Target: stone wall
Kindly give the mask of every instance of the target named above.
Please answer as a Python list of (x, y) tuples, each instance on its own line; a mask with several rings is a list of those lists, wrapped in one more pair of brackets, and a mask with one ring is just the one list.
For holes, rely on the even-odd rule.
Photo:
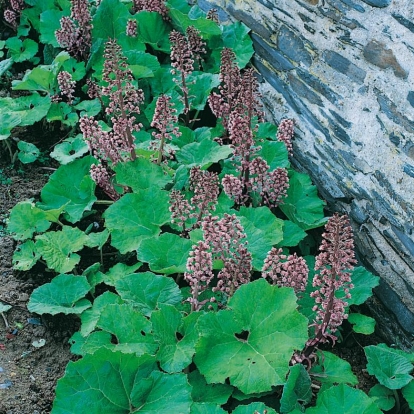
[(199, 0), (198, 4), (204, 9), (218, 8), (222, 19), (238, 19), (251, 28), (256, 54), (253, 63), (263, 77), (261, 89), (268, 116), (278, 123), (284, 117), (294, 118), (297, 122), (294, 158), (297, 167), (309, 173), (332, 208), (349, 213), (352, 219), (361, 258), (382, 280), (375, 294), (382, 304), (378, 308), (374, 299), (371, 308), (384, 322), (380, 328), (390, 337), (397, 338), (403, 347), (411, 347), (414, 331), (414, 97), (414, 0), (210, 0)]

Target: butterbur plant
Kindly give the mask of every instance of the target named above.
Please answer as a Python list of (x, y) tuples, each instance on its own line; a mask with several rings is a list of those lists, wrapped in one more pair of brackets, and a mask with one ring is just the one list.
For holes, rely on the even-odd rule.
[[(3, 118), (6, 139), (14, 127), (25, 117), (41, 109), (47, 122), (63, 118), (65, 110), (79, 120), (80, 135), (74, 122), (69, 136), (54, 151), (62, 165), (50, 176), (38, 199), (20, 202), (11, 210), (7, 228), (19, 244), (12, 258), (15, 269), (47, 268), (50, 281), (34, 290), (27, 306), (31, 313), (78, 315), (80, 328), (69, 341), (76, 361), (70, 363), (58, 384), (51, 414), (154, 413), (290, 413), (349, 412), (348, 401), (359, 407), (360, 400), (376, 414), (375, 399), (350, 386), (358, 384), (346, 362), (325, 350), (335, 342), (349, 305), (361, 305), (378, 281), (369, 271), (355, 267), (351, 229), (347, 217), (336, 214), (327, 222), (319, 253), (311, 244), (325, 220), (323, 203), (309, 177), (290, 168), (294, 122), (283, 119), (278, 128), (264, 121), (254, 68), (245, 68), (254, 48), (243, 23), (219, 24), (215, 10), (206, 15), (199, 6), (189, 7), (185, 1), (136, 0), (132, 2), (71, 0), (56, 3), (40, 15), (41, 42), (45, 42), (38, 59), (50, 59), (52, 65), (37, 67), (15, 86), (32, 94), (19, 97), (20, 107)], [(395, 387), (375, 363), (378, 355), (389, 355), (389, 349), (367, 349), (368, 371)], [(56, 34), (63, 51), (56, 47), (53, 30), (46, 31), (48, 16), (66, 16)], [(403, 363), (404, 381), (402, 394), (410, 392), (412, 364)], [(23, 32), (41, 6), (37, 1), (16, 31)], [(57, 76), (59, 106), (49, 101)], [(316, 275), (310, 281), (309, 270), (316, 254)], [(15, 105), (15, 98), (1, 98), (2, 104)], [(100, 201), (98, 186), (110, 199)], [(353, 282), (360, 293), (350, 298)], [(315, 379), (324, 383), (321, 392), (314, 385)], [(104, 42), (104, 60), (97, 55)]]
[(68, 51), (73, 56), (85, 60), (87, 59), (91, 45), (92, 40), (91, 35), (92, 26), (88, 0), (71, 0), (71, 13), (70, 17), (65, 16), (61, 18), (60, 22), (61, 28), (54, 33), (60, 46)]
[[(175, 114), (176, 112), (174, 105), (169, 96), (163, 95), (157, 99), (154, 115), (150, 125), (158, 130), (158, 132), (152, 132), (153, 137), (159, 142), (159, 144), (155, 143), (154, 147), (156, 148), (158, 153), (157, 164), (160, 165), (164, 155), (165, 147), (166, 143), (171, 140), (173, 135), (177, 137), (181, 135), (177, 126), (178, 118)], [(169, 149), (167, 156), (171, 157), (175, 154)]]
[(10, 3), (9, 7), (4, 10), (4, 18), (7, 23), (9, 23), (12, 28), (15, 29), (17, 28), (17, 22), (22, 10), (24, 9), (24, 2), (21, 0), (10, 0)]
[[(333, 217), (330, 218), (325, 226), (325, 231), (322, 235), (323, 239), (320, 249), (320, 253), (316, 258), (315, 269), (317, 272), (314, 277), (312, 285), (317, 289), (310, 294), (315, 300), (315, 305), (313, 310), (316, 314), (314, 322), (310, 325), (315, 329), (314, 338), (310, 339), (301, 355), (306, 359), (314, 355), (314, 350), (320, 345), (330, 340), (334, 344), (337, 338), (335, 334), (338, 328), (347, 317), (346, 308), (348, 304), (346, 300), (350, 299), (351, 295), (350, 291), (353, 287), (351, 280), (351, 273), (356, 263), (354, 251), (353, 233), (347, 215), (340, 216), (337, 212)], [(343, 290), (345, 297), (339, 298), (335, 295), (339, 290)]]
[(92, 176), (111, 198), (119, 198), (109, 179), (114, 175), (108, 170), (105, 174), (105, 169), (113, 169), (118, 162), (136, 159), (133, 131), (139, 131), (142, 125), (136, 122), (135, 114), (140, 114), (139, 105), (144, 101), (143, 91), (134, 87), (132, 74), (129, 69), (120, 47), (115, 40), (110, 40), (106, 43), (104, 55), (105, 59), (102, 77), (105, 83), (101, 90), (101, 95), (109, 97), (109, 104), (104, 111), (110, 118), (112, 126), (112, 131), (104, 131), (97, 121), (93, 117), (83, 116), (80, 121), (80, 128), (90, 148), (92, 154), (100, 160), (100, 167), (92, 166)]
[(190, 170), (189, 185), (189, 190), (194, 193), (190, 200), (187, 200), (184, 193), (174, 189), (170, 194), (170, 208), (172, 222), (182, 228), (181, 234), (185, 237), (188, 237), (188, 233), (193, 230), (200, 227), (202, 222), (203, 218), (215, 210), (219, 192), (219, 179), (217, 173), (204, 171), (198, 167), (194, 167)]
[(173, 79), (179, 86), (181, 90), (184, 107), (185, 122), (188, 126), (190, 122), (190, 102), (188, 78), (194, 71), (194, 64), (196, 59), (201, 65), (201, 54), (205, 53), (205, 42), (201, 39), (199, 31), (193, 27), (190, 26), (186, 31), (186, 36), (175, 30), (171, 31), (169, 38), (171, 43), (171, 52), (170, 56), (172, 69), (171, 73), (177, 76)]

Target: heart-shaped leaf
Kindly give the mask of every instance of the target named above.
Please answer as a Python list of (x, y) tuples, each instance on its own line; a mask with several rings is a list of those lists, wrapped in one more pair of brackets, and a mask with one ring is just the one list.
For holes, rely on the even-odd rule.
[(269, 285), (264, 279), (241, 286), (230, 299), (228, 305), (229, 309), (203, 315), (199, 319), (200, 340), (196, 346), (195, 362), (201, 373), (205, 376), (208, 383), (224, 383), (228, 377), (230, 382), (246, 394), (268, 391), (274, 386), (284, 384), (290, 360), (294, 351), (303, 347), (307, 339), (307, 319), (296, 310), (296, 298), (292, 289)]

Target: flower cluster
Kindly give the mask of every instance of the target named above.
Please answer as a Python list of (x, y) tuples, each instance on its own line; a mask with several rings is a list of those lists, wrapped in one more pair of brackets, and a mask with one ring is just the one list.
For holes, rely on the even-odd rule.
[(137, 30), (138, 28), (137, 21), (133, 19), (128, 19), (126, 28), (126, 32), (127, 36), (133, 37), (137, 37)]
[(23, 0), (10, 0), (10, 8), (5, 9), (4, 14), (4, 18), (7, 23), (9, 23), (15, 30), (17, 27), (17, 20), (21, 13), (21, 12), (24, 8), (24, 4)]
[(219, 272), (217, 276), (218, 281), (216, 286), (212, 288), (213, 292), (220, 292), (224, 293), (226, 297), (231, 297), (240, 286), (250, 281), (252, 266), (252, 258), (250, 253), (247, 249), (248, 244), (243, 226), (235, 215), (225, 214), (222, 219), (208, 215), (203, 219), (202, 226), (204, 236), (204, 240), (197, 243), (193, 248), (187, 261), (187, 270), (184, 277), (191, 287), (192, 296), (189, 300), (192, 305), (192, 310), (198, 310), (209, 300), (199, 301), (198, 296), (207, 289), (214, 277), (212, 269), (213, 265), (213, 260), (221, 260), (223, 263), (223, 267)]
[(109, 96), (109, 104), (105, 111), (111, 118), (114, 134), (125, 141), (125, 146), (129, 148), (131, 159), (135, 159), (134, 142), (132, 131), (138, 131), (143, 125), (136, 123), (136, 119), (133, 113), (139, 114), (140, 110), (139, 105), (144, 101), (144, 95), (142, 90), (135, 87), (132, 73), (128, 67), (126, 59), (122, 54), (122, 50), (115, 40), (110, 40), (106, 43), (104, 55), (105, 59), (102, 77), (107, 84), (102, 90), (102, 95)]
[(71, 0), (71, 17), (66, 16), (62, 17), (60, 21), (61, 29), (58, 29), (55, 33), (56, 39), (60, 46), (66, 49), (74, 57), (85, 59), (88, 57), (92, 39), (91, 34), (92, 26), (91, 21), (92, 21), (89, 9), (89, 4), (88, 0)]
[[(151, 134), (160, 142), (158, 148), (158, 157), (157, 164), (160, 165), (162, 160), (165, 143), (172, 139), (172, 135), (179, 137), (181, 133), (176, 125), (178, 121), (178, 117), (175, 115), (176, 111), (170, 97), (166, 95), (161, 95), (157, 100), (154, 114), (151, 126), (159, 130)], [(173, 151), (169, 151), (169, 156), (173, 155)]]
[(145, 11), (156, 12), (160, 14), (163, 18), (165, 20), (169, 20), (168, 13), (168, 9), (163, 0), (133, 0), (133, 8), (134, 12)]
[(289, 155), (293, 155), (293, 148), (292, 141), (294, 134), (294, 120), (290, 119), (283, 119), (280, 123), (278, 127), (277, 135), (277, 139), (282, 142), (284, 142), (288, 151)]
[(57, 80), (61, 95), (66, 97), (68, 103), (71, 104), (73, 103), (75, 88), (76, 82), (72, 80), (72, 76), (69, 72), (65, 71), (60, 71), (57, 77)]
[(170, 194), (170, 209), (172, 222), (182, 227), (182, 233), (186, 235), (190, 231), (196, 228), (200, 227), (202, 219), (211, 212), (215, 210), (219, 193), (219, 179), (217, 173), (200, 170), (200, 167), (195, 167), (190, 170), (190, 184), (189, 189), (194, 192), (189, 202), (180, 191), (173, 190)]
[[(137, 131), (143, 126), (137, 122), (134, 113), (140, 113), (139, 105), (144, 99), (143, 92), (134, 86), (132, 73), (128, 68), (120, 47), (115, 40), (110, 40), (106, 43), (104, 55), (105, 59), (102, 77), (106, 84), (101, 90), (101, 94), (109, 97), (109, 104), (105, 110), (106, 114), (111, 117), (112, 131), (104, 131), (97, 121), (92, 117), (83, 116), (80, 120), (80, 128), (92, 154), (100, 160), (100, 168), (92, 174), (96, 179), (97, 184), (102, 186), (105, 192), (112, 198), (116, 192), (110, 189), (110, 179), (112, 175), (108, 170), (113, 168), (118, 162), (136, 158), (134, 143), (133, 131)], [(99, 94), (97, 85), (89, 84), (94, 88), (93, 93)], [(107, 175), (103, 173), (103, 168), (107, 168)]]
[(209, 97), (208, 102), (213, 113), (217, 118), (221, 118), (226, 131), (229, 132), (230, 122), (230, 118), (232, 115), (236, 117), (246, 117), (249, 127), (254, 116), (258, 116), (259, 120), (263, 117), (260, 110), (261, 106), (259, 99), (258, 84), (252, 68), (248, 69), (242, 74), (236, 63), (236, 56), (233, 50), (228, 48), (224, 48), (221, 53), (220, 82), (219, 93), (213, 92)]
[(189, 300), (192, 311), (198, 311), (208, 301), (206, 300), (200, 302), (198, 299), (201, 293), (207, 289), (214, 276), (212, 271), (213, 263), (212, 254), (209, 245), (203, 241), (199, 241), (193, 248), (189, 255), (186, 266), (187, 270), (184, 274), (184, 278), (190, 286), (192, 296)]
[[(348, 291), (353, 288), (351, 281), (351, 272), (356, 262), (354, 252), (353, 232), (346, 215), (340, 216), (336, 213), (328, 222), (325, 226), (325, 230), (322, 243), (320, 247), (320, 254), (316, 257), (315, 270), (320, 272), (315, 274), (313, 281), (313, 286), (319, 288), (310, 295), (315, 299), (316, 304), (313, 309), (316, 313), (315, 324), (316, 336), (320, 338), (320, 342), (325, 341), (329, 337), (335, 340), (334, 334), (338, 328), (347, 317), (345, 313), (345, 308), (348, 304), (342, 299), (348, 299), (352, 296)], [(345, 297), (341, 299), (336, 297), (335, 292), (343, 288)]]
[(244, 229), (237, 217), (234, 215), (225, 214), (223, 218), (219, 220), (218, 217), (206, 216), (202, 223), (202, 227), (204, 234), (204, 240), (211, 248), (214, 259), (219, 259), (223, 261), (223, 267), (218, 274), (218, 281), (217, 286), (213, 288), (213, 291), (222, 291), (228, 296), (232, 296), (237, 289), (242, 285), (250, 281), (252, 266), (252, 258), (250, 253), (247, 248), (248, 243)]
[(103, 189), (103, 190), (111, 199), (115, 201), (120, 198), (120, 194), (116, 192), (112, 183), (113, 174), (110, 174), (107, 168), (101, 163), (97, 164), (98, 165), (93, 164), (90, 169), (90, 173), (91, 177), (96, 184)]
[[(309, 270), (305, 260), (301, 257), (299, 257), (295, 254), (287, 256), (282, 253), (283, 252), (281, 248), (272, 248), (269, 252), (264, 262), (264, 265), (262, 271), (262, 277), (271, 279), (273, 285), (288, 287), (292, 287), (297, 294), (305, 290), (306, 288)], [(282, 263), (281, 260), (287, 260)]]
[(184, 109), (184, 113), (186, 117), (186, 123), (188, 124), (190, 120), (189, 117), (190, 106), (189, 101), (189, 91), (186, 77), (187, 78), (194, 70), (194, 63), (196, 59), (201, 65), (201, 54), (205, 52), (205, 42), (201, 39), (199, 31), (193, 27), (189, 26), (186, 31), (186, 36), (177, 31), (173, 30), (170, 34), (171, 51), (170, 56), (172, 69), (171, 72), (174, 76), (176, 74), (179, 76), (173, 80), (180, 86), (183, 97)]

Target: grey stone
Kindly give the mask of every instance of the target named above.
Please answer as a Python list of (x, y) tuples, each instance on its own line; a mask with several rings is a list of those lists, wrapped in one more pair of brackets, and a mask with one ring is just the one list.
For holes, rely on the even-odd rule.
[(342, 2), (351, 8), (359, 12), (364, 13), (365, 11), (364, 7), (360, 6), (362, 5), (357, 4), (351, 0), (341, 0)]
[(305, 98), (306, 99), (311, 103), (315, 104), (319, 106), (324, 106), (323, 102), (319, 96), (309, 88), (307, 87), (305, 83), (301, 82), (293, 73), (289, 73), (288, 75), (289, 83), (294, 92), (301, 97)]
[(365, 47), (363, 51), (364, 58), (369, 62), (383, 69), (392, 68), (394, 72), (395, 76), (405, 79), (408, 77), (408, 71), (404, 70), (397, 60), (392, 50), (387, 48), (385, 44), (376, 40), (371, 40)]
[(369, 5), (374, 7), (378, 7), (381, 8), (389, 6), (391, 4), (392, 0), (361, 0), (363, 1)]
[(357, 83), (363, 83), (366, 75), (366, 72), (335, 51), (329, 50), (325, 50), (322, 55), (324, 61), (330, 66), (334, 69), (343, 74), (347, 76), (352, 80)]
[(402, 15), (393, 13), (392, 15), (398, 22), (404, 26), (409, 30), (414, 33), (414, 23), (410, 20), (407, 19), (403, 16)]
[(410, 133), (414, 133), (414, 122), (409, 119), (399, 111), (397, 105), (382, 93), (378, 89), (374, 88), (374, 92), (377, 96), (378, 103), (380, 104), (381, 111), (391, 120), (397, 124), (402, 126)]
[(252, 32), (251, 38), (252, 36), (255, 51), (258, 55), (268, 63), (275, 69), (281, 71), (286, 71), (294, 69), (295, 66), (290, 63), (290, 61), (277, 51), (269, 44), (259, 36)]
[(293, 31), (289, 29), (285, 26), (282, 26), (278, 33), (277, 40), (277, 44), (278, 50), (286, 56), (293, 61), (297, 63), (302, 63), (307, 66), (310, 66), (312, 62), (312, 57), (305, 45), (304, 41), (297, 35)]
[(414, 91), (409, 91), (408, 96), (407, 94), (407, 99), (410, 104), (410, 105), (414, 107)]
[(322, 95), (332, 103), (335, 104), (344, 97), (334, 92), (327, 84), (323, 83), (320, 79), (306, 71), (300, 68), (296, 68), (296, 73), (300, 79), (317, 92)]
[(413, 166), (409, 164), (405, 164), (403, 168), (404, 173), (405, 173), (411, 177), (413, 177), (414, 179), (414, 166)]

